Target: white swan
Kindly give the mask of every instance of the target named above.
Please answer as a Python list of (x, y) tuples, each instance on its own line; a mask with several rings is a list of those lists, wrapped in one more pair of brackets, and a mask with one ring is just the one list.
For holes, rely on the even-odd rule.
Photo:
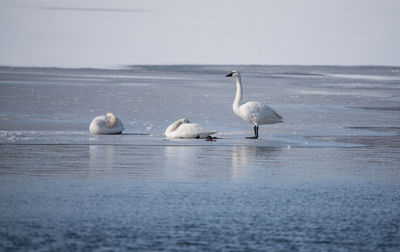
[(112, 113), (108, 113), (105, 115), (101, 115), (94, 118), (90, 125), (89, 129), (90, 133), (95, 134), (121, 134), (124, 129), (122, 122), (119, 118), (118, 118)]
[(166, 137), (171, 138), (206, 138), (215, 133), (217, 133), (214, 131), (208, 131), (203, 128), (198, 124), (194, 123), (190, 123), (190, 121), (189, 120), (185, 118), (181, 118), (173, 123), (166, 129), (165, 133)]
[(246, 138), (258, 139), (258, 130), (260, 125), (267, 124), (271, 124), (283, 122), (283, 118), (276, 112), (265, 104), (258, 102), (251, 101), (243, 103), (242, 100), (242, 89), (241, 78), (240, 74), (237, 70), (233, 70), (230, 74), (226, 75), (226, 77), (236, 77), (236, 83), (237, 87), (236, 96), (233, 105), (233, 110), (237, 116), (249, 122), (254, 126), (254, 130), (255, 136), (251, 137)]

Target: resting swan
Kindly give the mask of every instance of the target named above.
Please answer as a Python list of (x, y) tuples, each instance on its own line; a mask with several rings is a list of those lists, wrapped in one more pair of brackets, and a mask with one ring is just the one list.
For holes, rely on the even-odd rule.
[(246, 138), (257, 139), (258, 137), (258, 133), (259, 125), (267, 124), (271, 124), (283, 122), (283, 117), (265, 104), (259, 102), (253, 101), (242, 103), (242, 87), (240, 74), (237, 70), (233, 70), (230, 74), (226, 75), (226, 77), (236, 77), (236, 83), (237, 87), (236, 96), (233, 105), (233, 110), (235, 114), (244, 120), (250, 122), (254, 127), (254, 131), (255, 135), (252, 137), (248, 137)]
[(90, 133), (95, 134), (121, 134), (124, 129), (122, 122), (119, 118), (118, 118), (112, 113), (108, 113), (105, 115), (101, 115), (94, 118), (90, 125), (89, 129)]
[(185, 118), (181, 118), (173, 123), (166, 129), (165, 133), (166, 137), (171, 138), (206, 138), (215, 133), (215, 131), (208, 131), (203, 128), (198, 124), (194, 123), (190, 123), (190, 121), (189, 120)]

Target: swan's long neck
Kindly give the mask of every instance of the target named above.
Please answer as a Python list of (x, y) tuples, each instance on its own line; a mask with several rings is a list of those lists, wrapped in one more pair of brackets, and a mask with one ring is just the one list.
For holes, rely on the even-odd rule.
[(242, 102), (242, 89), (241, 78), (239, 74), (236, 78), (236, 86), (237, 84), (236, 96), (233, 105), (234, 110), (238, 108)]
[(181, 120), (177, 120), (168, 127), (165, 132), (166, 132), (166, 133), (175, 131), (182, 123), (182, 121)]

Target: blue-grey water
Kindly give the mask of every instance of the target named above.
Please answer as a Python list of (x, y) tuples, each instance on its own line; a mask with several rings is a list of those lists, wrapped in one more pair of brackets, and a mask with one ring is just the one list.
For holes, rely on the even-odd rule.
[[(179, 251), (400, 251), (400, 67), (284, 66), (131, 66), (119, 69), (77, 69), (0, 67), (0, 250), (5, 251), (154, 251), (158, 250)], [(233, 69), (241, 70), (245, 100), (265, 101), (284, 117), (284, 123), (260, 127), (260, 140), (244, 139), (253, 133), (251, 126), (234, 115), (232, 107), (236, 87), (233, 79), (223, 77)], [(216, 141), (167, 139), (162, 135), (167, 125), (184, 116), (208, 129), (218, 131)], [(122, 135), (94, 136), (87, 131), (93, 117), (110, 111), (122, 119), (126, 129)]]

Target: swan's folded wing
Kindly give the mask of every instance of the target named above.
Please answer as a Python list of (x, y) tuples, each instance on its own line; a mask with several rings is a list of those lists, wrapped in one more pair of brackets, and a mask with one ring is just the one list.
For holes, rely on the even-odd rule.
[(110, 128), (106, 126), (106, 116), (97, 116), (92, 122), (89, 127), (89, 131), (93, 134), (121, 134), (124, 129), (124, 127), (122, 122), (119, 118), (117, 122), (117, 123), (114, 127)]
[(208, 131), (203, 128), (199, 125), (195, 123), (186, 123), (182, 124), (177, 128), (173, 131), (169, 132), (166, 131), (166, 136), (172, 138), (206, 138), (211, 135), (215, 133), (215, 131)]

